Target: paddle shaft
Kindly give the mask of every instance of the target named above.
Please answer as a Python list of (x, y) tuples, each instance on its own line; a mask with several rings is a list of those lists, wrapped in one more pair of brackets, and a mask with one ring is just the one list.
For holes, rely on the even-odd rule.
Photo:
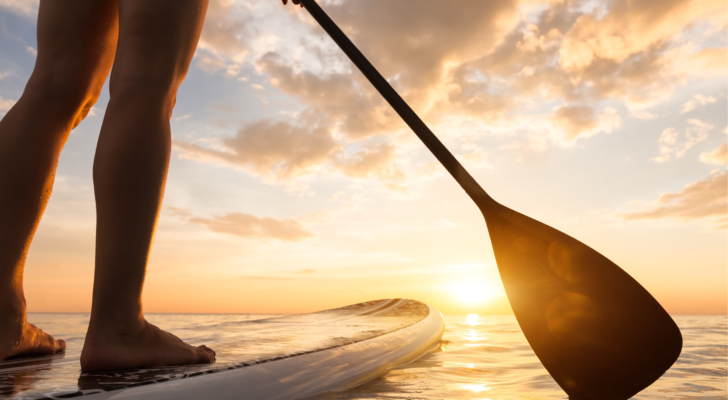
[(495, 202), (472, 177), (451, 153), (375, 68), (314, 0), (300, 0), (310, 14), (329, 35), (399, 115), (421, 140), (438, 160), (442, 164), (477, 205)]

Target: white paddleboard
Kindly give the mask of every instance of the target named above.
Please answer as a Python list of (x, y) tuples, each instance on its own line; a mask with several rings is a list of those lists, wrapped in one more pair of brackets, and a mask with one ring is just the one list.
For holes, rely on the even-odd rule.
[(99, 373), (88, 373), (80, 371), (79, 354), (82, 343), (74, 343), (75, 352), (69, 347), (66, 353), (47, 357), (19, 359), (0, 362), (0, 399), (57, 399), (80, 398), (91, 400), (112, 399), (221, 399), (295, 399), (357, 385), (381, 375), (389, 369), (415, 360), (439, 344), (444, 328), (443, 316), (435, 309), (418, 301), (403, 299), (388, 299), (368, 302), (316, 313), (268, 319), (226, 323), (214, 326), (190, 327), (172, 331), (190, 344), (206, 344), (217, 351), (217, 362), (209, 364)]

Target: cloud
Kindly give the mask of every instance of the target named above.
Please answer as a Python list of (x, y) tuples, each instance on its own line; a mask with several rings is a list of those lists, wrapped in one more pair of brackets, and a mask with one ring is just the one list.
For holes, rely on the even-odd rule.
[(576, 73), (584, 71), (603, 60), (622, 63), (635, 54), (647, 51), (652, 47), (671, 38), (677, 33), (699, 20), (707, 20), (718, 26), (725, 26), (725, 3), (721, 0), (695, 0), (691, 1), (679, 0), (643, 1), (616, 0), (610, 4), (608, 12), (601, 18), (594, 14), (586, 14), (579, 17), (564, 39), (560, 49), (560, 65), (568, 71)]
[[(617, 103), (622, 102), (634, 118), (657, 119), (650, 108), (666, 99), (688, 76), (708, 80), (712, 75), (701, 75), (701, 68), (714, 69), (723, 64), (725, 49), (705, 48), (725, 25), (724, 4), (717, 0), (613, 1), (588, 9), (582, 2), (509, 0), (497, 2), (421, 0), (371, 1), (336, 0), (323, 3), (326, 10), (430, 126), (467, 119), (479, 134), (457, 136), (458, 146), (474, 145), (478, 135), (487, 130), (515, 136), (510, 148), (543, 151), (553, 144), (570, 147), (576, 140), (616, 130), (622, 125)], [(175, 147), (187, 158), (228, 163), (271, 182), (292, 182), (322, 172), (336, 172), (355, 179), (375, 178), (393, 187), (402, 185), (406, 177), (396, 166), (390, 137), (407, 127), (307, 14), (290, 8), (282, 15), (271, 2), (254, 0), (245, 3), (222, 0), (211, 5), (196, 58), (199, 66), (211, 73), (239, 74), (244, 63), (250, 63), (258, 75), (251, 84), (256, 90), (279, 91), (297, 100), (291, 122), (261, 121), (245, 127), (234, 136), (210, 146), (176, 140)], [(704, 137), (706, 129), (690, 124), (683, 138), (668, 131), (660, 143), (660, 154), (652, 160), (660, 163), (681, 156)], [(545, 102), (562, 105), (546, 116), (537, 108)], [(691, 99), (699, 104), (712, 99), (708, 95)]]
[(35, 0), (0, 0), (0, 7), (4, 8), (10, 11), (20, 15), (31, 17), (37, 16), (38, 12), (39, 1)]
[(253, 280), (274, 281), (289, 281), (294, 280), (291, 278), (283, 277), (267, 276), (249, 275), (245, 275), (247, 276), (242, 276), (231, 279), (234, 280)]
[(6, 99), (1, 96), (0, 97), (0, 111), (8, 111), (17, 102), (14, 100)]
[(263, 178), (270, 183), (278, 183), (289, 184), (298, 179), (324, 170), (328, 167), (349, 177), (359, 179), (376, 178), (391, 189), (402, 190), (399, 184), (403, 182), (405, 175), (396, 165), (396, 148), (388, 143), (376, 142), (364, 143), (358, 151), (347, 152), (345, 147), (334, 139), (330, 129), (319, 126), (301, 127), (284, 122), (276, 122), (269, 120), (263, 120), (243, 127), (234, 136), (223, 139), (217, 147), (204, 147), (198, 144), (179, 140), (173, 142), (173, 147), (181, 153), (181, 157), (204, 162), (219, 162), (240, 167), (251, 175)]
[(562, 106), (557, 108), (554, 114), (554, 124), (561, 130), (564, 140), (568, 142), (572, 142), (578, 137), (588, 137), (600, 132), (610, 133), (621, 125), (621, 119), (615, 109), (611, 108), (607, 108), (601, 115), (597, 116), (592, 108), (587, 106)]
[(317, 126), (304, 128), (284, 122), (276, 122), (269, 120), (263, 120), (243, 127), (233, 136), (222, 140), (222, 150), (203, 147), (197, 144), (178, 140), (174, 140), (174, 147), (183, 152), (183, 156), (203, 161), (222, 161), (241, 167), (250, 173), (256, 176), (286, 180), (309, 173), (334, 157), (341, 147), (333, 138), (329, 129)]
[(214, 74), (218, 71), (226, 68), (227, 66), (224, 60), (219, 58), (206, 55), (203, 55), (197, 58), (196, 66), (201, 69), (205, 72), (209, 74)]
[(240, 72), (245, 56), (250, 52), (248, 27), (253, 18), (249, 5), (233, 0), (216, 0), (209, 3), (203, 27), (197, 49), (198, 60), (196, 65), (208, 74), (213, 74), (224, 69), (228, 75), (235, 76)]
[(394, 184), (401, 183), (404, 179), (404, 175), (393, 163), (395, 155), (395, 148), (389, 144), (375, 143), (377, 144), (367, 144), (363, 150), (352, 155), (341, 155), (333, 161), (335, 167), (349, 177), (354, 178), (366, 178), (372, 176), (376, 176), (381, 180)]
[(689, 221), (713, 217), (718, 229), (726, 229), (726, 220), (728, 212), (728, 187), (726, 183), (727, 175), (726, 171), (720, 172), (714, 170), (706, 179), (687, 185), (677, 193), (663, 193), (648, 211), (617, 215), (623, 220), (643, 220), (676, 219)]
[[(495, 168), (487, 162), (488, 153), (482, 147), (472, 143), (467, 143), (460, 146), (465, 153), (458, 156), (465, 160), (469, 161), (469, 165), (475, 165), (484, 166), (489, 169)], [(425, 170), (421, 170), (421, 173), (426, 171), (426, 167)]]
[[(607, 10), (597, 6), (594, 11), (580, 16), (566, 34), (559, 48), (558, 64), (562, 71), (566, 73), (577, 94), (588, 96), (595, 100), (609, 98), (619, 99), (631, 110), (643, 110), (664, 101), (688, 75), (701, 79), (709, 78), (710, 74), (705, 74), (704, 68), (715, 69), (717, 52), (709, 52), (701, 55), (705, 50), (700, 48), (701, 44), (692, 42), (688, 39), (705, 40), (691, 35), (689, 31), (701, 22), (706, 22), (715, 29), (722, 29), (726, 23), (724, 2), (716, 0), (701, 0), (687, 1), (681, 0), (647, 1), (616, 0), (609, 3)], [(706, 60), (685, 64), (695, 57)], [(568, 90), (570, 86), (564, 84), (564, 89)]]
[(680, 158), (691, 148), (698, 143), (707, 139), (709, 131), (713, 129), (713, 125), (701, 121), (697, 119), (690, 119), (685, 130), (685, 138), (682, 143), (678, 143), (679, 133), (675, 128), (668, 128), (663, 131), (660, 137), (659, 142), (660, 155), (656, 157), (650, 159), (657, 163), (663, 163), (673, 158)]
[(490, 2), (463, 0), (399, 0), (395, 1), (377, 1), (374, 7), (371, 2), (351, 1), (339, 1), (326, 6), (326, 11), (338, 22), (357, 45), (386, 77), (396, 77), (405, 90), (425, 91), (437, 85), (449, 63), (460, 63), (474, 59), (495, 49), (507, 32), (519, 23), (518, 0)]
[(496, 121), (502, 117), (504, 113), (514, 106), (513, 100), (499, 91), (498, 85), (492, 82), (498, 79), (484, 72), (474, 63), (460, 66), (452, 71), (446, 86), (446, 97), (439, 101), (434, 108), (442, 108), (441, 113), (448, 113), (456, 112), (470, 116), (475, 116), (484, 121)]
[[(448, 78), (450, 67), (476, 58), (492, 50), (502, 41), (502, 37), (519, 22), (518, 1), (489, 2), (421, 0), (402, 0), (397, 2), (377, 1), (375, 5), (353, 1), (331, 2), (324, 7), (405, 99), (424, 117), (444, 93), (448, 93), (450, 108), (459, 107), (482, 117), (499, 114), (509, 104), (507, 97), (484, 94), (485, 87), (474, 87), (474, 74), (463, 72), (454, 79)], [(337, 123), (337, 130), (349, 140), (357, 141), (389, 133), (405, 127), (401, 120), (352, 66), (326, 36), (324, 43), (310, 39), (303, 43), (307, 53), (316, 54), (323, 66), (301, 62), (299, 56), (280, 50), (263, 55), (256, 63), (259, 72), (267, 74), (273, 86), (316, 110), (319, 115), (325, 115)], [(317, 37), (323, 33), (317, 25), (310, 27)], [(436, 111), (449, 112), (437, 106)]]
[(658, 118), (658, 115), (642, 110), (630, 110), (631, 112), (630, 113), (633, 117), (644, 120), (652, 120)]
[(246, 40), (243, 34), (246, 27), (246, 23), (250, 22), (252, 18), (247, 7), (242, 6), (236, 7), (236, 0), (217, 0), (209, 3), (207, 10), (206, 18), (200, 38), (200, 45), (204, 48), (213, 48), (218, 52), (225, 53), (233, 57), (246, 53)]
[(273, 239), (292, 242), (300, 241), (314, 236), (311, 232), (307, 231), (302, 227), (301, 223), (294, 219), (279, 219), (264, 217), (257, 217), (252, 215), (235, 212), (222, 215), (216, 215), (211, 218), (191, 217), (187, 221), (205, 226), (210, 230), (214, 232), (228, 234), (243, 238), (262, 240)]
[[(490, 53), (486, 51), (480, 58), (454, 66), (449, 73), (449, 101), (437, 104), (452, 107), (442, 112), (450, 112), (454, 109), (487, 122), (521, 118), (532, 113), (529, 108), (541, 101), (561, 100), (565, 104), (577, 103), (582, 108), (560, 109), (554, 120), (566, 139), (572, 139), (594, 126), (596, 118), (588, 109), (598, 110), (600, 101), (612, 99), (623, 102), (633, 116), (642, 119), (655, 119), (656, 115), (645, 110), (667, 99), (676, 86), (688, 75), (682, 66), (684, 60), (699, 57), (713, 59), (718, 56), (725, 58), (725, 52), (701, 50), (698, 43), (686, 42), (687, 31), (699, 21), (707, 21), (715, 27), (723, 26), (724, 5), (714, 1), (699, 1), (689, 7), (689, 13), (684, 13), (684, 2), (672, 0), (665, 2), (630, 2), (619, 0), (585, 13), (571, 2), (551, 5), (531, 14), (505, 36), (505, 40)], [(711, 75), (702, 76), (698, 65), (689, 74), (707, 80)], [(534, 131), (524, 133), (533, 137)]]
[(723, 144), (711, 152), (700, 153), (700, 160), (704, 163), (717, 165), (722, 166), (728, 165), (728, 144)]
[(557, 124), (563, 129), (564, 135), (567, 140), (574, 140), (580, 133), (596, 128), (598, 121), (593, 109), (591, 107), (583, 106), (578, 106), (570, 107), (564, 106), (558, 108), (555, 113), (555, 119)]
[(302, 269), (297, 271), (298, 274), (312, 274), (318, 271), (314, 269)]
[(728, 49), (724, 48), (706, 48), (675, 61), (675, 68), (678, 73), (692, 76), (698, 78), (721, 77), (725, 76), (725, 72), (728, 67)]
[[(361, 140), (400, 128), (403, 124), (400, 119), (382, 99), (378, 94), (374, 94), (368, 83), (365, 90), (350, 73), (339, 73), (335, 72), (323, 75), (319, 75), (309, 71), (295, 71), (293, 67), (286, 65), (278, 53), (269, 52), (259, 59), (256, 64), (259, 70), (269, 76), (271, 85), (283, 92), (299, 99), (311, 107), (310, 113), (324, 116), (330, 120), (335, 121), (339, 131), (351, 140)], [(373, 93), (371, 97), (367, 90)]]
[(718, 100), (714, 97), (710, 96), (705, 96), (697, 94), (690, 100), (683, 105), (680, 113), (683, 114), (695, 110), (698, 106), (702, 106), (715, 103)]
[[(529, 147), (545, 150), (552, 142), (560, 145), (601, 133), (609, 133), (622, 124), (614, 102), (622, 102), (633, 117), (643, 119), (658, 118), (648, 109), (665, 100), (686, 78), (709, 79), (714, 75), (702, 72), (725, 65), (725, 49), (705, 48), (725, 25), (724, 4), (718, 0), (612, 1), (588, 9), (583, 2), (510, 0), (493, 2), (423, 0), (369, 1), (336, 0), (323, 3), (326, 10), (390, 82), (431, 126), (455, 118), (468, 118), (484, 127), (498, 126), (522, 137), (515, 140), (530, 143)], [(256, 72), (269, 80), (257, 83), (269, 90), (276, 89), (300, 101), (299, 119), (294, 125), (307, 125), (305, 119), (315, 115), (317, 121), (331, 128), (331, 134), (345, 147), (354, 142), (391, 134), (406, 127), (399, 118), (307, 14), (291, 8), (282, 15), (267, 1), (252, 0), (242, 5), (223, 0), (210, 12), (197, 63), (210, 72), (238, 73), (243, 59), (254, 64)], [(543, 124), (523, 124), (518, 121), (530, 119), (541, 100), (564, 104)]]

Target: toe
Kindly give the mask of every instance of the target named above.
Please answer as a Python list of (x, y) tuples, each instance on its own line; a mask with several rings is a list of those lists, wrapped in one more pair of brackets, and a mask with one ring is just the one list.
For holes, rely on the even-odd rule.
[(202, 345), (199, 347), (207, 351), (213, 355), (213, 359), (215, 355), (216, 357), (216, 352), (212, 349), (206, 346), (206, 345)]
[(57, 348), (56, 352), (64, 352), (67, 346), (67, 344), (65, 340), (59, 339), (61, 340), (57, 340)]
[(197, 352), (197, 358), (199, 363), (211, 363), (215, 360), (215, 356), (213, 352), (208, 348), (205, 346), (198, 346), (197, 349), (196, 354)]

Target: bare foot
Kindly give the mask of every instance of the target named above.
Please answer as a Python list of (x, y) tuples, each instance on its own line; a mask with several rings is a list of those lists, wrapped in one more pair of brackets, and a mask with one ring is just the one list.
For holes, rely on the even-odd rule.
[(142, 321), (132, 328), (118, 329), (107, 329), (95, 328), (91, 325), (87, 334), (80, 361), (83, 371), (99, 371), (118, 370), (175, 365), (205, 363), (212, 363), (215, 359), (215, 352), (211, 349), (204, 345), (197, 347), (189, 345), (170, 333), (164, 331), (142, 319)]
[(62, 340), (56, 340), (51, 336), (45, 333), (34, 325), (27, 322), (24, 307), (9, 307), (12, 309), (0, 311), (0, 361), (13, 357), (38, 356), (51, 355), (65, 350), (67, 344)]

